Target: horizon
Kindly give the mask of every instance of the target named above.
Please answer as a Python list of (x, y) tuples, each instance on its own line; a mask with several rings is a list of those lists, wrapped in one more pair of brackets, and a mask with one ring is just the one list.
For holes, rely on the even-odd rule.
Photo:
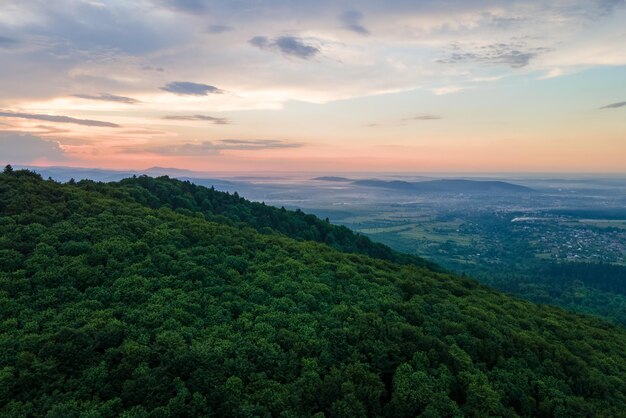
[(54, 3), (8, 0), (0, 13), (0, 92), (0, 163), (37, 166), (68, 166), (125, 171), (157, 166), (204, 172), (261, 173), (354, 173), (573, 174), (622, 175), (626, 173), (626, 31), (626, 0), (569, 0), (553, 4), (532, 0), (512, 3), (497, 1), (448, 2), (328, 2), (239, 1), (163, 0), (120, 1), (64, 0)]
[(202, 176), (222, 176), (227, 178), (264, 177), (277, 179), (277, 176), (285, 176), (300, 177), (304, 176), (333, 177), (355, 176), (361, 180), (358, 176), (371, 175), (379, 175), (384, 178), (423, 177), (436, 179), (437, 178), (497, 178), (513, 180), (517, 177), (521, 179), (556, 179), (563, 180), (570, 179), (605, 178), (626, 179), (626, 172), (539, 172), (507, 172), (493, 171), (489, 172), (433, 171), (426, 172), (412, 171), (216, 171), (201, 171), (175, 167), (151, 166), (137, 169), (129, 168), (110, 169), (99, 167), (89, 167), (54, 165), (44, 165), (12, 164), (8, 163), (17, 169), (26, 169), (35, 171), (39, 169), (48, 170), (91, 171), (98, 171), (118, 173), (146, 173), (153, 171), (171, 172), (170, 177), (176, 177), (173, 173), (178, 172), (182, 174), (187, 173)]

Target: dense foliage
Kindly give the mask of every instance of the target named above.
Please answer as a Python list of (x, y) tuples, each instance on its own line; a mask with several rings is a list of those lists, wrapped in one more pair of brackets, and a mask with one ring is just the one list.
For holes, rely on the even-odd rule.
[(298, 417), (417, 416), (621, 416), (626, 407), (626, 331), (599, 320), (508, 297), (471, 281), (411, 264), (400, 265), (360, 254), (341, 252), (326, 245), (258, 231), (258, 222), (251, 228), (210, 221), (190, 208), (174, 210), (127, 196), (141, 190), (118, 185), (57, 184), (22, 170), (0, 174), (0, 416), (105, 417), (265, 416)]
[(461, 267), (482, 282), (504, 291), (509, 292), (535, 302), (556, 305), (571, 310), (600, 316), (622, 326), (626, 327), (626, 266), (601, 263), (588, 263), (576, 262), (558, 263), (541, 261), (529, 262), (525, 265), (518, 267), (515, 272), (494, 272), (493, 268), (482, 268), (476, 267), (469, 269), (465, 266)]
[[(493, 212), (483, 210), (465, 214), (456, 211), (448, 212), (444, 210), (428, 226), (415, 230), (408, 224), (405, 230), (396, 228), (369, 236), (401, 251), (416, 252), (427, 257), (450, 271), (477, 279), (485, 284), (537, 303), (552, 304), (573, 311), (600, 316), (626, 328), (626, 267), (622, 244), (626, 238), (626, 230), (613, 227), (599, 227), (582, 224), (573, 219), (568, 222), (549, 219), (545, 221), (511, 222), (515, 217), (523, 217), (524, 213)], [(622, 213), (615, 209), (601, 210), (562, 210), (563, 214), (578, 213), (591, 219), (594, 214), (610, 219), (612, 215)], [(574, 248), (568, 249), (573, 243), (577, 243)]]
[(207, 219), (216, 222), (231, 221), (231, 224), (254, 228), (263, 233), (279, 232), (293, 238), (325, 243), (341, 251), (359, 253), (403, 264), (413, 264), (437, 270), (438, 266), (419, 257), (394, 251), (387, 246), (380, 243), (375, 243), (365, 236), (356, 234), (348, 228), (331, 224), (301, 210), (290, 211), (256, 202), (252, 202), (240, 197), (237, 193), (231, 194), (196, 185), (188, 181), (180, 181), (166, 177), (154, 178), (146, 176), (127, 178), (118, 183), (98, 184), (88, 181), (81, 182), (82, 186), (92, 190), (99, 190), (105, 193), (109, 192), (119, 196), (120, 189), (128, 193), (135, 201), (153, 208), (167, 207), (173, 209), (181, 209), (203, 213)]

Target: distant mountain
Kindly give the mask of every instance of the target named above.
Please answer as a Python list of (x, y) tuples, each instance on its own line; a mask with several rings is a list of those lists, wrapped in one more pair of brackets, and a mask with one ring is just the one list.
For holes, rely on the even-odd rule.
[(167, 176), (181, 178), (179, 177), (200, 178), (206, 176), (207, 173), (203, 173), (197, 172), (190, 170), (174, 168), (162, 167), (155, 166), (144, 170), (140, 170), (141, 174), (146, 174), (152, 176)]
[(314, 180), (319, 181), (338, 182), (346, 182), (351, 181), (351, 179), (343, 177), (331, 176), (320, 176), (322, 177), (318, 177), (311, 179)]
[(183, 169), (159, 167), (153, 167), (143, 170), (114, 170), (56, 166), (46, 167), (16, 166), (16, 168), (26, 168), (40, 174), (44, 178), (51, 178), (57, 181), (66, 182), (72, 179), (77, 181), (84, 180), (92, 180), (102, 182), (106, 182), (119, 181), (123, 179), (135, 176), (147, 175), (152, 176), (169, 176), (174, 177), (208, 187), (215, 187), (221, 190), (228, 191), (240, 190), (245, 189), (245, 184), (240, 182), (233, 182), (225, 180), (204, 177), (202, 176), (207, 174)]
[(358, 180), (351, 183), (358, 186), (383, 188), (398, 191), (413, 192), (436, 193), (528, 193), (535, 191), (528, 187), (501, 181), (484, 181), (453, 179), (446, 179), (416, 182), (409, 182), (397, 180), (391, 181), (372, 179)]
[(66, 182), (72, 179), (77, 181), (87, 179), (106, 182), (119, 180), (141, 174), (140, 171), (128, 170), (121, 171), (115, 170), (98, 169), (74, 167), (54, 166), (46, 167), (24, 166), (17, 166), (14, 168), (25, 168), (40, 174), (44, 178), (51, 178), (57, 181)]
[(357, 180), (352, 182), (353, 185), (368, 187), (384, 188), (389, 189), (403, 191), (415, 191), (414, 183), (403, 181), (396, 180), (392, 181), (379, 180), (373, 179), (365, 179), (363, 180)]

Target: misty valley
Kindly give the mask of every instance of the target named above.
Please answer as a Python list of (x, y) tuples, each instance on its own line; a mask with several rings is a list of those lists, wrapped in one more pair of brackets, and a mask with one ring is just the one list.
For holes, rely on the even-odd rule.
[[(514, 293), (537, 302), (554, 304), (571, 309), (603, 316), (626, 326), (626, 178), (575, 177), (571, 178), (542, 178), (536, 175), (532, 177), (499, 178), (501, 188), (481, 190), (477, 187), (492, 179), (479, 178), (450, 190), (414, 190), (388, 182), (381, 187), (361, 187), (362, 183), (321, 179), (274, 190), (266, 183), (267, 191), (252, 196), (272, 204), (299, 207), (348, 227), (397, 250), (422, 256), (460, 274), (465, 274), (502, 290)], [(518, 189), (513, 186), (523, 186), (529, 189)], [(427, 179), (415, 179), (427, 184)], [(317, 183), (318, 192), (311, 183)]]

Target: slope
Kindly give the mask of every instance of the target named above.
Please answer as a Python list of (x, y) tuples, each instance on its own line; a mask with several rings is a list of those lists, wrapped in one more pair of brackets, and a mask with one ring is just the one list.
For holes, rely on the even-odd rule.
[(280, 233), (296, 239), (320, 242), (344, 252), (358, 253), (398, 263), (425, 266), (434, 270), (440, 269), (437, 265), (420, 257), (395, 251), (383, 244), (375, 243), (363, 235), (357, 234), (345, 227), (335, 225), (299, 210), (293, 211), (277, 208), (256, 202), (252, 202), (240, 197), (237, 193), (231, 194), (194, 184), (189, 181), (182, 181), (165, 177), (154, 178), (146, 176), (140, 176), (122, 180), (118, 183), (95, 183), (87, 181), (80, 183), (81, 187), (107, 194), (119, 196), (120, 189), (137, 202), (152, 208), (166, 207), (177, 210), (199, 212), (211, 221), (254, 228), (263, 233)]
[(146, 416), (331, 417), (378, 416), (620, 416), (626, 408), (626, 332), (602, 321), (520, 301), (464, 279), (409, 264), (400, 265), (358, 254), (343, 253), (319, 243), (298, 241), (279, 235), (207, 221), (202, 214), (161, 208), (153, 209), (130, 201), (122, 190), (105, 194), (72, 184), (60, 185), (27, 172), (0, 174), (0, 415), (9, 417)]

